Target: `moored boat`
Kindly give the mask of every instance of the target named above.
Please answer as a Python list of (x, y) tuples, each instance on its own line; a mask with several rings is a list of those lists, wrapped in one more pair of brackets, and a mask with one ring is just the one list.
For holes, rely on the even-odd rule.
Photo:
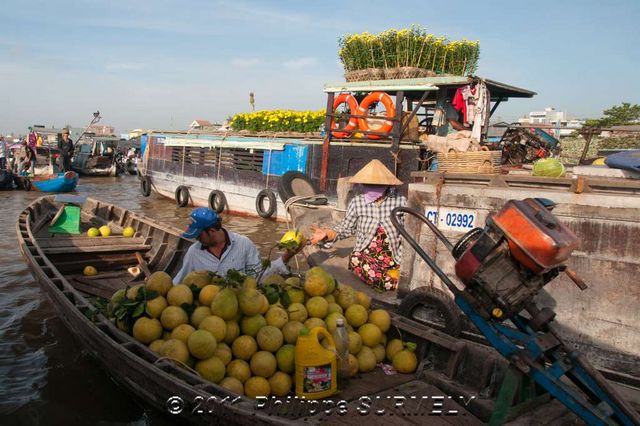
[[(116, 381), (147, 405), (193, 424), (297, 424), (301, 423), (318, 424), (335, 421), (360, 422), (365, 415), (374, 423), (414, 424), (415, 416), (429, 415), (432, 421), (447, 424), (457, 415), (464, 424), (478, 424), (491, 418), (496, 408), (494, 399), (502, 388), (502, 379), (506, 373), (506, 362), (491, 349), (483, 345), (459, 340), (396, 314), (392, 313), (393, 333), (418, 344), (419, 366), (415, 374), (386, 375), (381, 368), (352, 379), (350, 385), (334, 397), (314, 404), (286, 397), (279, 401), (238, 398), (223, 388), (160, 356), (119, 329), (97, 310), (97, 296), (109, 297), (115, 290), (141, 282), (142, 274), (129, 271), (131, 267), (141, 265), (152, 270), (172, 273), (180, 267), (180, 261), (190, 242), (180, 237), (180, 231), (113, 205), (88, 198), (81, 206), (81, 231), (109, 224), (115, 236), (94, 238), (78, 235), (49, 234), (48, 225), (60, 207), (52, 195), (35, 200), (19, 216), (16, 228), (21, 252), (35, 278), (59, 313), (61, 319), (92, 356), (99, 360)], [(537, 415), (552, 424), (554, 420), (572, 418), (563, 411), (547, 410)], [(86, 265), (96, 266), (100, 273), (89, 277), (81, 274)], [(137, 231), (131, 239), (119, 235), (129, 225)]]
[(38, 191), (45, 192), (69, 192), (74, 191), (78, 183), (79, 179), (78, 175), (72, 171), (50, 175), (41, 175), (29, 178), (24, 178), (30, 180), (32, 188)]

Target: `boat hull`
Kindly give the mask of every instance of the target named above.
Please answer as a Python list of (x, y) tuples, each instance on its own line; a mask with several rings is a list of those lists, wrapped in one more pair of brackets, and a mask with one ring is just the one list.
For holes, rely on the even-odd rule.
[(59, 173), (57, 176), (49, 178), (43, 177), (36, 177), (31, 179), (34, 190), (35, 189), (42, 192), (70, 192), (76, 189), (79, 179), (76, 173), (71, 174)]

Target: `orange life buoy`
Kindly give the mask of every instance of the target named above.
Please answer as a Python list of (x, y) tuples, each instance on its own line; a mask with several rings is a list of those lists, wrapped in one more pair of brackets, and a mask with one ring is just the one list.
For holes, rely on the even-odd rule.
[[(380, 128), (376, 128), (375, 131), (384, 133), (388, 133), (393, 127), (393, 121), (388, 120), (395, 118), (396, 111), (391, 96), (383, 92), (372, 92), (364, 98), (360, 104), (360, 115), (366, 115), (366, 113), (371, 104), (375, 102), (381, 102), (384, 106), (386, 110), (386, 115), (387, 119)], [(359, 128), (364, 131), (369, 131), (369, 124), (366, 118), (359, 118), (358, 121)], [(380, 139), (382, 136), (368, 134), (367, 139)]]
[[(357, 114), (359, 110), (358, 103), (356, 99), (350, 94), (346, 93), (342, 93), (334, 99), (333, 108), (333, 113), (341, 104), (345, 103), (347, 104), (352, 114)], [(359, 120), (355, 117), (350, 117), (349, 121), (343, 130), (355, 130)], [(346, 138), (350, 136), (352, 132), (337, 131), (333, 131), (332, 135), (337, 138)], [(335, 121), (335, 117), (332, 117), (330, 127), (331, 125), (331, 129), (338, 129), (338, 126)]]

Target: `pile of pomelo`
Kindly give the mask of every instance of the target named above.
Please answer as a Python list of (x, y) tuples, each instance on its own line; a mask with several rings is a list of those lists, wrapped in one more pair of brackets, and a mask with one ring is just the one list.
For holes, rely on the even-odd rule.
[(395, 339), (387, 341), (386, 334), (392, 324), (389, 313), (382, 309), (370, 310), (370, 297), (343, 284), (337, 284), (332, 276), (319, 267), (309, 269), (302, 279), (298, 277), (285, 278), (277, 275), (269, 276), (259, 287), (254, 277), (244, 277), (242, 285), (236, 288), (226, 284), (224, 279), (206, 271), (190, 273), (180, 285), (173, 286), (171, 277), (163, 272), (154, 272), (145, 284), (116, 292), (111, 299), (111, 313), (120, 329), (127, 332), (161, 356), (171, 358), (195, 369), (203, 378), (220, 385), (237, 394), (249, 396), (286, 396), (293, 388), (295, 368), (295, 346), (300, 331), (305, 328), (322, 327), (333, 333), (338, 318), (344, 318), (349, 334), (349, 365), (352, 376), (372, 370), (387, 358), (398, 372), (409, 373), (415, 371), (417, 364), (414, 344)]

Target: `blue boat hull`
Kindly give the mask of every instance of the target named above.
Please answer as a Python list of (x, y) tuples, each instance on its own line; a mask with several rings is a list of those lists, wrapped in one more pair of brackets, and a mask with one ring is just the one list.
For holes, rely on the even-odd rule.
[(47, 192), (68, 192), (73, 191), (76, 187), (78, 183), (78, 175), (74, 173), (70, 176), (65, 177), (65, 173), (59, 173), (57, 176), (50, 179), (37, 181), (32, 181), (33, 185), (38, 191)]

